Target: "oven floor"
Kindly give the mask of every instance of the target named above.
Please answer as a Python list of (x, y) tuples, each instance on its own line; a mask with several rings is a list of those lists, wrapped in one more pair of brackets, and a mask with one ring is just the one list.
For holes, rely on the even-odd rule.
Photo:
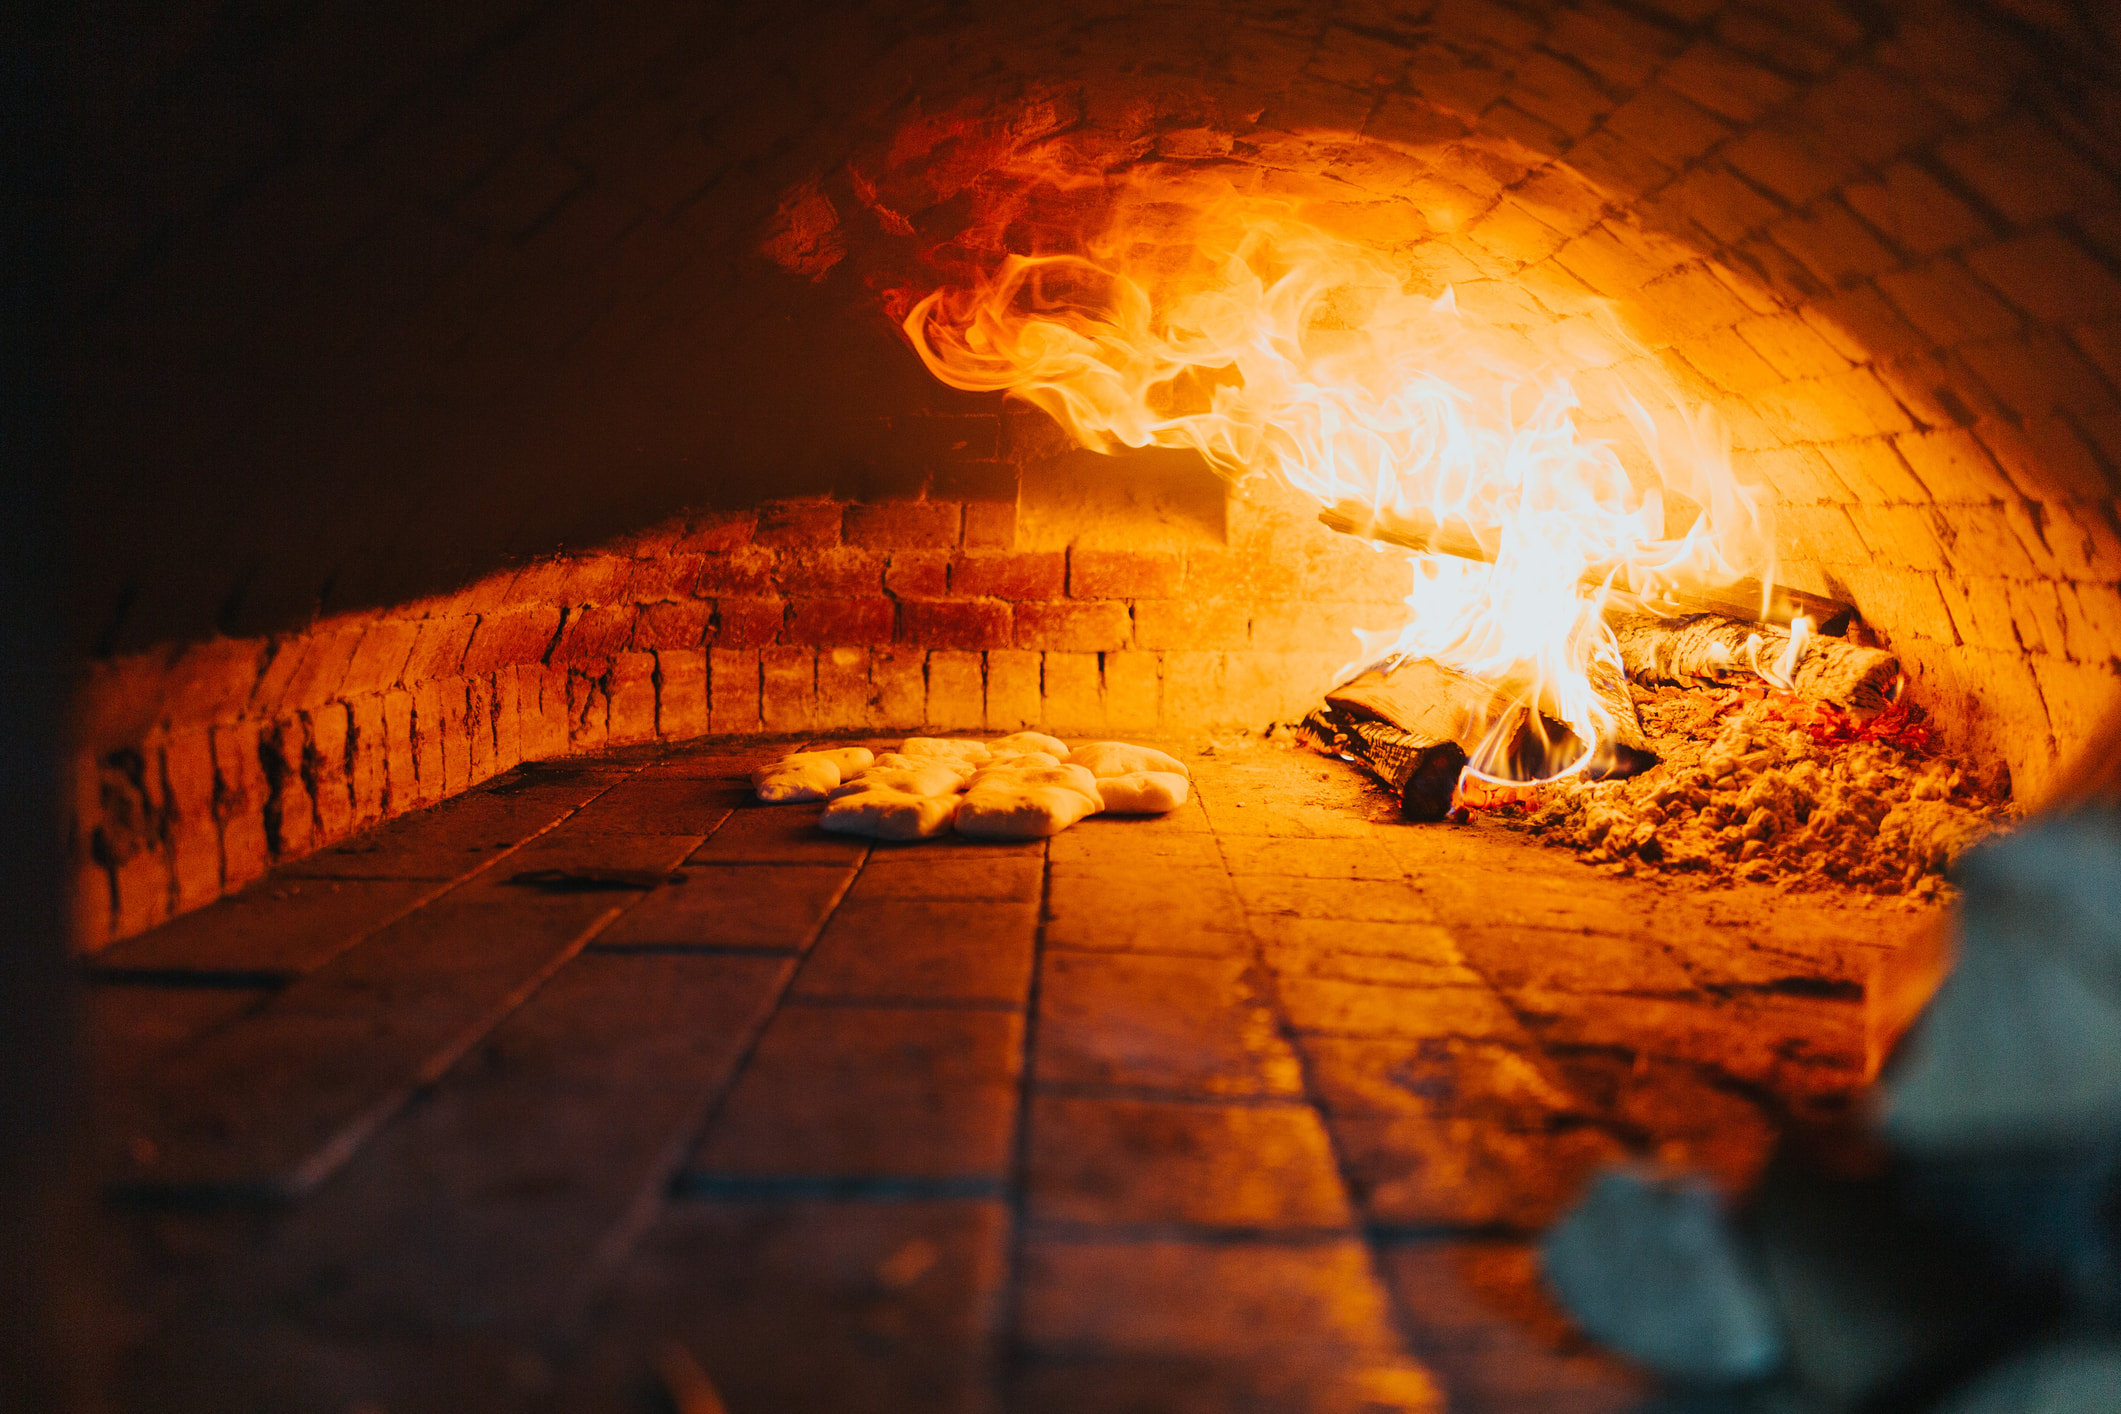
[(1745, 1182), (1787, 1115), (1831, 1103), (1855, 1081), (1861, 1050), (1860, 978), (1931, 916), (1755, 887), (1699, 892), (1605, 875), (1494, 825), (1406, 826), (1350, 766), (1266, 744), (1188, 748), (1196, 799), (1170, 818), (1089, 820), (1048, 843), (867, 846), (815, 830), (816, 807), (751, 805), (744, 778), (770, 747), (713, 741), (534, 765), (277, 872), (255, 888), (94, 958), (90, 990), (120, 1409), (148, 1411), (916, 1411), (1595, 1411), (1635, 1405), (1644, 1386), (1575, 1338), (1539, 1291), (1532, 1241), (1592, 1168), (1649, 1154)]

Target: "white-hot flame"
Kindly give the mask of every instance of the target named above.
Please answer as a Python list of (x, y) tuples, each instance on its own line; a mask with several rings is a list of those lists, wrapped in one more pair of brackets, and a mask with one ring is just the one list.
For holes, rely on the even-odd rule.
[[(1662, 373), (1611, 319), (1577, 317), (1541, 330), (1506, 328), (1462, 313), (1452, 292), (1412, 290), (1403, 255), (1334, 232), (1289, 201), (1239, 193), (1226, 180), (1164, 174), (1130, 179), (1104, 229), (1086, 238), (1081, 254), (1004, 257), (981, 284), (930, 293), (903, 322), (914, 347), (939, 379), (963, 389), (1009, 391), (1048, 411), (1086, 445), (1106, 450), (1154, 445), (1195, 448), (1231, 479), (1266, 473), (1330, 506), (1357, 503), (1383, 522), (1456, 524), (1470, 530), (1490, 562), (1414, 554), (1405, 623), (1364, 638), (1361, 666), (1396, 654), (1424, 655), (1510, 687), (1593, 744), (1612, 721), (1585, 674), (1597, 656), (1618, 657), (1599, 615), (1607, 588), (1650, 594), (1680, 583), (1726, 582), (1764, 566), (1770, 540), (1761, 502), (1731, 474), (1725, 432), (1712, 411), (1688, 408)], [(1611, 436), (1584, 436), (1576, 383), (1588, 377), (1606, 391)]]

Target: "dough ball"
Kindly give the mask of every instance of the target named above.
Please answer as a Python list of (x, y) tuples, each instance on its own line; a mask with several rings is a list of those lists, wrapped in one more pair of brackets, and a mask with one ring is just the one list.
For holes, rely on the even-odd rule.
[(1096, 779), (1080, 767), (1055, 764), (1047, 767), (1020, 764), (1016, 758), (989, 765), (975, 772), (967, 783), (967, 789), (1057, 787), (1073, 790), (1085, 797), (1093, 812), (1102, 808)]
[(778, 763), (753, 773), (757, 799), (769, 803), (786, 803), (821, 800), (840, 784), (840, 774), (834, 763), (824, 760), (801, 761), (791, 758), (790, 762)]
[(1097, 779), (1097, 785), (1105, 812), (1121, 814), (1159, 814), (1169, 812), (1184, 804), (1188, 797), (1189, 785), (1187, 778), (1176, 773), (1143, 771)]
[(993, 782), (971, 789), (960, 800), (955, 824), (958, 833), (971, 838), (998, 840), (1021, 840), (1053, 836), (1095, 811), (1096, 806), (1076, 789), (1059, 785), (1028, 785)]
[(963, 776), (946, 762), (932, 761), (908, 767), (892, 767), (873, 765), (859, 772), (830, 792), (829, 797), (835, 799), (851, 794), (869, 790), (890, 790), (913, 795), (936, 796), (955, 793), (962, 788)]
[(1066, 759), (1069, 763), (1087, 768), (1094, 776), (1101, 778), (1148, 772), (1177, 774), (1190, 780), (1190, 770), (1175, 758), (1159, 750), (1120, 742), (1095, 742), (1079, 747)]
[(900, 749), (900, 754), (917, 757), (955, 758), (976, 763), (986, 760), (990, 753), (985, 743), (969, 740), (915, 737), (906, 739)]
[(1035, 732), (1025, 731), (1011, 734), (988, 743), (990, 753), (996, 756), (1019, 755), (1027, 753), (1042, 753), (1053, 757), (1058, 761), (1070, 755), (1068, 746), (1056, 738)]
[(940, 835), (949, 828), (959, 808), (960, 797), (953, 791), (938, 795), (922, 795), (880, 787), (856, 791), (833, 799), (825, 808), (820, 823), (824, 830), (885, 840), (912, 840)]
[(961, 782), (970, 776), (977, 767), (972, 761), (951, 757), (932, 757), (910, 756), (900, 752), (885, 752), (877, 755), (871, 769), (880, 768), (912, 769), (941, 768), (953, 771)]
[(996, 754), (977, 769), (986, 769), (1000, 766), (1025, 767), (1059, 767), (1062, 763), (1061, 759), (1049, 753), (1041, 752), (1024, 752), (1022, 753)]

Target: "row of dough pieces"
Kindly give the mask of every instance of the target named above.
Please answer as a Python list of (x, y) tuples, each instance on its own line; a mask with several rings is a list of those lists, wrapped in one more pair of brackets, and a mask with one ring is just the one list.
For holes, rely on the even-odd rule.
[(1157, 814), (1176, 809), (1188, 799), (1188, 767), (1160, 750), (1116, 742), (1097, 742), (1075, 748), (1044, 734), (1023, 731), (992, 742), (918, 737), (907, 739), (898, 751), (879, 755), (860, 747), (794, 753), (753, 773), (758, 799), (769, 803), (827, 800), (821, 823), (826, 830), (889, 840), (927, 839), (951, 829), (971, 838), (1009, 840), (1049, 837), (1094, 813)]

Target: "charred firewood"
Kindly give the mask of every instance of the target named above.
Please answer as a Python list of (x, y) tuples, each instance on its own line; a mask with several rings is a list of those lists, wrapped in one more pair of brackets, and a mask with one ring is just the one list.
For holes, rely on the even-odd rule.
[[(1762, 669), (1772, 670), (1786, 652), (1791, 637), (1787, 630), (1708, 613), (1670, 619), (1646, 613), (1608, 613), (1607, 621), (1615, 635), (1628, 676), (1636, 681), (1685, 683), (1694, 680), (1758, 680)], [(1902, 674), (1896, 657), (1888, 652), (1822, 636), (1809, 637), (1787, 680), (1796, 695), (1848, 708), (1875, 710), (1890, 705), (1892, 689)]]
[(1330, 747), (1358, 762), (1399, 795), (1403, 818), (1419, 822), (1433, 822), (1445, 818), (1467, 759), (1464, 749), (1454, 740), (1425, 738), (1381, 719), (1329, 704), (1308, 716), (1305, 725)]
[[(1654, 607), (1681, 614), (1712, 613), (1747, 621), (1758, 618), (1770, 624), (1787, 625), (1801, 613), (1822, 633), (1838, 633), (1853, 619), (1853, 607), (1808, 592), (1747, 578), (1720, 587), (1686, 590), (1672, 589), (1658, 596)], [(1496, 557), (1496, 548), (1465, 521), (1382, 514), (1359, 502), (1344, 501), (1318, 514), (1320, 522), (1342, 533), (1426, 553), (1492, 563)], [(1635, 595), (1603, 588), (1615, 566), (1595, 566), (1582, 577), (1586, 588), (1606, 592), (1607, 602), (1628, 611), (1649, 610), (1654, 606)]]

